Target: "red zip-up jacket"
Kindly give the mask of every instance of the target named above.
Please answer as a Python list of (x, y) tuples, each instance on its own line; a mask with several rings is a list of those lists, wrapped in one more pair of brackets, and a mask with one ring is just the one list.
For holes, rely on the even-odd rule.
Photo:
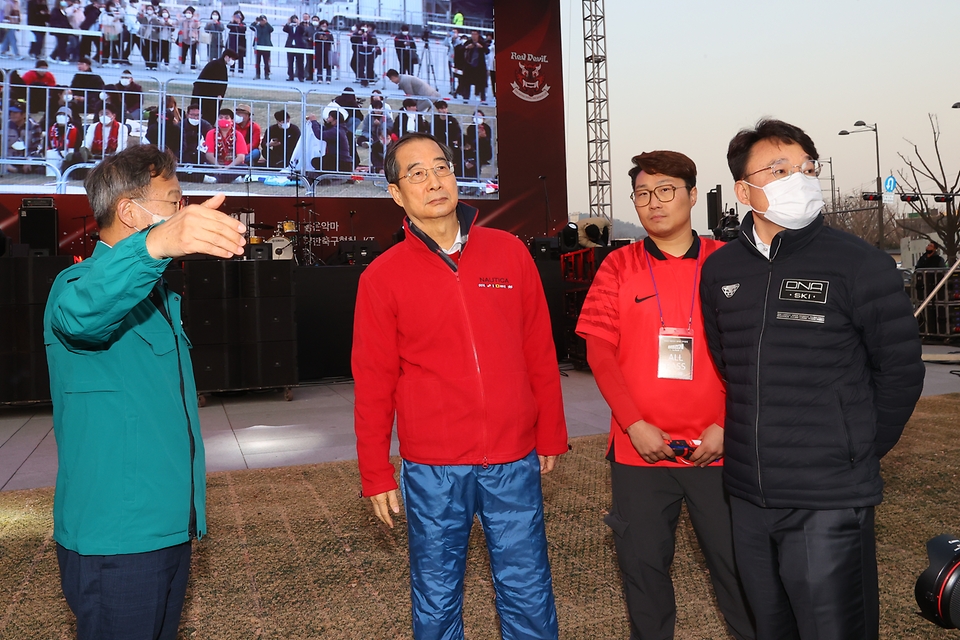
[(472, 227), (478, 210), (460, 203), (457, 209), (464, 241), (458, 265), (412, 223), (405, 219), (406, 239), (377, 258), (361, 276), (355, 312), (352, 364), (355, 387), (355, 427), (363, 496), (371, 496), (398, 488), (388, 454), (395, 415), (402, 459), (428, 465), (488, 465), (518, 461), (535, 449), (541, 455), (560, 455), (568, 450), (558, 368), (550, 321), (540, 278), (527, 248), (515, 237), (501, 230)]

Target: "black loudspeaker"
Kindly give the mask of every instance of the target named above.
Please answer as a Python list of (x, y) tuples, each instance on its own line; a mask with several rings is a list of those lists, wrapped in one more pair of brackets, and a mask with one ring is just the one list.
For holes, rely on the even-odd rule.
[(927, 542), (927, 552), (930, 565), (918, 578), (915, 588), (915, 597), (923, 616), (940, 626), (949, 629), (956, 628), (960, 623), (960, 564), (960, 538), (949, 534), (944, 534), (933, 538)]
[(239, 302), (236, 298), (202, 299), (195, 299), (185, 298), (181, 310), (181, 314), (186, 334), (194, 345), (206, 345), (236, 343), (238, 336), (238, 306)]
[(59, 273), (73, 264), (73, 258), (68, 256), (60, 257), (40, 257), (18, 258), (13, 259), (16, 265), (16, 298), (18, 304), (45, 304), (52, 285)]
[(261, 243), (257, 244), (246, 244), (244, 250), (245, 259), (258, 261), (267, 260), (272, 260), (273, 245), (270, 243)]
[(557, 237), (535, 237), (528, 240), (528, 246), (534, 259), (537, 260), (560, 260), (560, 252), (559, 241)]
[(245, 343), (274, 342), (283, 342), (296, 340), (296, 326), (294, 320), (294, 298), (244, 298), (239, 300), (239, 308), (240, 342)]
[(24, 199), (23, 204), (19, 210), (20, 243), (29, 245), (32, 250), (45, 250), (50, 257), (58, 254), (58, 213), (51, 199), (45, 198), (38, 199)]
[(335, 264), (344, 265), (368, 265), (381, 253), (378, 241), (374, 240), (367, 241), (342, 241), (338, 243), (338, 251), (334, 261)]
[(190, 300), (236, 298), (239, 291), (239, 261), (225, 260), (192, 260), (184, 262), (184, 293)]
[(195, 346), (191, 353), (191, 357), (197, 390), (200, 392), (236, 389), (241, 386), (241, 367), (240, 346), (233, 344), (211, 344)]
[(294, 260), (279, 260), (270, 262), (256, 261), (240, 261), (240, 286), (239, 297), (244, 298), (273, 297), (293, 297), (293, 272)]
[(298, 383), (297, 360), (297, 344), (294, 340), (284, 342), (267, 342), (245, 345), (241, 346), (241, 386), (245, 388), (258, 388), (281, 387), (294, 385)]

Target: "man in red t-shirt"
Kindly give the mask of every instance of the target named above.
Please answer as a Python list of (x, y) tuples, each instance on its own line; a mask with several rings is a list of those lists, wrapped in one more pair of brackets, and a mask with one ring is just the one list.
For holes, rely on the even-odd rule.
[[(234, 120), (234, 112), (226, 107), (219, 110), (216, 128), (210, 130), (206, 135), (204, 142), (206, 159), (209, 164), (220, 167), (228, 168), (243, 167), (248, 148), (243, 136), (237, 131)], [(216, 176), (217, 182), (222, 183), (241, 181), (243, 176), (240, 172), (223, 172)]]
[[(674, 554), (674, 535), (683, 500), (686, 504), (729, 632), (738, 640), (756, 637), (734, 564), (729, 505), (721, 482), (725, 390), (708, 351), (700, 309), (698, 283), (702, 261), (721, 246), (717, 241), (698, 238), (691, 225), (691, 210), (696, 201), (696, 166), (689, 157), (673, 151), (654, 151), (635, 156), (630, 174), (635, 208), (648, 238), (611, 253), (600, 266), (580, 314), (576, 332), (587, 340), (587, 357), (600, 391), (613, 411), (607, 457), (611, 464), (612, 506), (605, 522), (612, 527), (634, 639), (674, 637), (676, 606), (670, 568)], [(682, 451), (676, 440), (696, 448), (691, 454)]]

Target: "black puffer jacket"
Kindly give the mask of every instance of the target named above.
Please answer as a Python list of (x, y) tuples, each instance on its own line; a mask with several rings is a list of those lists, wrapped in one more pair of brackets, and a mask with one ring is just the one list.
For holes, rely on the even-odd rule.
[(854, 236), (824, 226), (822, 215), (804, 229), (783, 231), (773, 239), (769, 260), (755, 247), (752, 216), (746, 216), (738, 238), (713, 254), (703, 263), (701, 294), (705, 328), (714, 360), (727, 383), (724, 479), (729, 493), (763, 507), (825, 509), (875, 505), (882, 501), (880, 458), (895, 445), (921, 393), (924, 374), (918, 328), (893, 259)]

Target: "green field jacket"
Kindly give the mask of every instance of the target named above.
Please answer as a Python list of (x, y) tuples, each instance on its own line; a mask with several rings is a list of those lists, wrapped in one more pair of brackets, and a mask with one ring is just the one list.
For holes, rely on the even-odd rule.
[[(98, 242), (92, 257), (63, 271), (54, 281), (44, 314), (44, 338), (50, 375), (54, 431), (58, 452), (58, 470), (54, 506), (54, 538), (61, 546), (84, 555), (111, 555), (149, 552), (182, 543), (205, 533), (205, 465), (189, 341), (181, 328), (179, 295), (167, 291), (159, 278), (169, 261), (153, 259), (145, 249), (146, 230), (122, 240), (113, 247)], [(163, 309), (155, 302), (163, 299)]]

